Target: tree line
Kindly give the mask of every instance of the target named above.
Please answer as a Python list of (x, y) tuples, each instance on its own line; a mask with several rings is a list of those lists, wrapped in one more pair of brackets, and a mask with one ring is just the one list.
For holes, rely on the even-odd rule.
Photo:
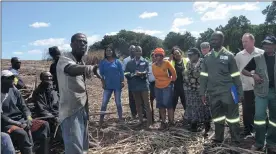
[(143, 50), (143, 57), (149, 57), (150, 53), (157, 47), (161, 47), (165, 49), (168, 55), (172, 47), (178, 45), (184, 52), (193, 47), (199, 47), (202, 42), (210, 42), (211, 34), (215, 31), (221, 31), (225, 34), (225, 39), (224, 46), (228, 48), (231, 52), (235, 53), (239, 52), (242, 48), (242, 44), (241, 39), (243, 34), (247, 32), (252, 33), (255, 37), (257, 47), (261, 47), (261, 41), (268, 35), (276, 35), (276, 1), (274, 1), (261, 12), (265, 15), (265, 19), (264, 23), (257, 25), (253, 25), (243, 14), (238, 17), (235, 16), (229, 19), (228, 23), (224, 26), (221, 25), (214, 29), (209, 28), (205, 31), (197, 38), (187, 31), (182, 33), (169, 32), (163, 40), (154, 36), (149, 35), (142, 33), (138, 33), (131, 31), (124, 30), (119, 31), (116, 35), (105, 35), (101, 41), (96, 42), (88, 47), (90, 52), (101, 50), (106, 48), (105, 47), (111, 44), (116, 52), (120, 57), (124, 57), (128, 56), (128, 47), (133, 44), (134, 45), (140, 45)]

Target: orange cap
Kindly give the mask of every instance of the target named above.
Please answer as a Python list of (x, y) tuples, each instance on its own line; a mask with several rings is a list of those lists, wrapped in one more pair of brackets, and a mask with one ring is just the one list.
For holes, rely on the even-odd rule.
[(154, 54), (163, 54), (161, 55), (165, 56), (165, 51), (161, 48), (157, 48), (154, 50)]

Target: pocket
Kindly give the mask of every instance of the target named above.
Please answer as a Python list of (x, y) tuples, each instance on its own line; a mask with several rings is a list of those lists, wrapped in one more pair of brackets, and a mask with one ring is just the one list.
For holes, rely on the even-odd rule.
[(225, 60), (220, 60), (219, 63), (219, 68), (221, 73), (224, 74), (229, 74), (229, 67), (228, 66), (229, 62)]

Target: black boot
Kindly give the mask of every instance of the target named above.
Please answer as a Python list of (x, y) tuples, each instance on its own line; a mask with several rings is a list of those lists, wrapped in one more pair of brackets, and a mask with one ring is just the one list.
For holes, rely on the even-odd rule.
[(49, 145), (50, 141), (50, 138), (48, 137), (49, 138), (44, 138), (41, 140), (39, 149), (37, 151), (42, 153), (40, 154), (50, 154), (50, 143)]
[(191, 131), (194, 132), (198, 132), (198, 127), (196, 126), (198, 126), (197, 123), (198, 122), (193, 122), (191, 125)]
[(209, 130), (210, 131), (211, 126), (210, 122), (205, 122), (204, 125), (205, 128), (204, 137), (207, 137), (208, 135)]

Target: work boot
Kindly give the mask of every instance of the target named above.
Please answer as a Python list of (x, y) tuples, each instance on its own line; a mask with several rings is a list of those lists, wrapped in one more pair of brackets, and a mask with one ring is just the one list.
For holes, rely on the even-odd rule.
[(42, 154), (50, 154), (50, 143), (49, 145), (50, 141), (50, 138), (48, 137), (49, 138), (45, 138), (40, 141), (40, 146), (38, 150), (37, 151)]
[(203, 135), (204, 137), (208, 137), (208, 133), (210, 130), (211, 126), (210, 122), (205, 122), (204, 124), (205, 130)]

